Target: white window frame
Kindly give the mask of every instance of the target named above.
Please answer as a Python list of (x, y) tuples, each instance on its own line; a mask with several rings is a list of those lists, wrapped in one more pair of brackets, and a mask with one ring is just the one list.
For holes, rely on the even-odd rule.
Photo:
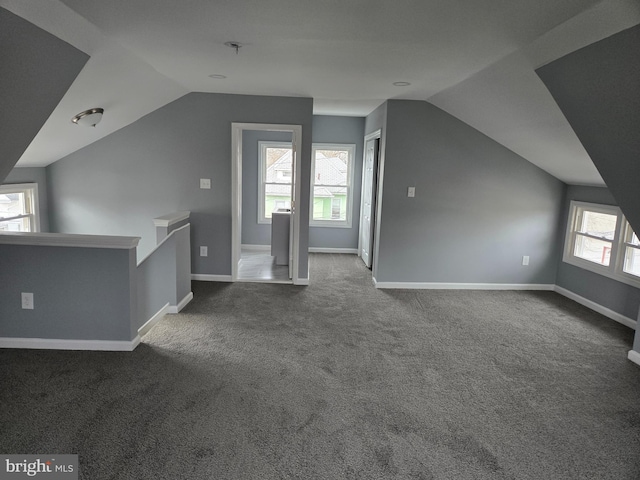
[(29, 212), (25, 214), (1, 219), (0, 223), (12, 220), (27, 218), (29, 219), (30, 228), (30, 232), (40, 232), (40, 215), (39, 208), (38, 187), (37, 183), (24, 183), (20, 184), (8, 184), (0, 185), (0, 194), (20, 193), (24, 193), (27, 203), (27, 208)]
[[(310, 208), (309, 225), (317, 227), (344, 228), (352, 228), (353, 194), (353, 184), (356, 144), (320, 143), (313, 143), (312, 148), (311, 183), (310, 196)], [(337, 185), (315, 184), (316, 175), (315, 171), (316, 161), (316, 150), (346, 150), (348, 153), (347, 178), (347, 185)], [(347, 191), (346, 212), (346, 220), (335, 219), (331, 220), (313, 220), (314, 190), (315, 186), (337, 187), (346, 187)]]
[[(271, 218), (266, 218), (265, 213), (266, 171), (266, 152), (267, 148), (275, 148), (292, 149), (292, 142), (258, 141), (259, 148), (258, 169), (258, 179), (259, 185), (258, 190), (258, 203), (257, 224), (271, 224)], [(287, 184), (281, 182), (281, 185), (291, 185), (291, 183)]]
[[(633, 231), (630, 225), (619, 208), (615, 206), (605, 205), (576, 201), (571, 201), (564, 246), (563, 262), (570, 264), (636, 287), (640, 287), (640, 277), (623, 271), (627, 245)], [(576, 233), (580, 220), (583, 211), (589, 211), (617, 216), (616, 227), (613, 240), (606, 240), (612, 242), (609, 265), (607, 266), (592, 262), (579, 257), (575, 256)]]

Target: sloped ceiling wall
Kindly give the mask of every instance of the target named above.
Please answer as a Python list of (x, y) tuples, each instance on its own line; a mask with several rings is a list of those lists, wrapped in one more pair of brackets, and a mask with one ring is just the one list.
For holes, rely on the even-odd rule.
[(603, 179), (635, 231), (640, 231), (640, 24), (570, 54), (540, 68), (536, 71), (551, 93), (595, 164)]
[(0, 10), (0, 183), (2, 183), (69, 88), (90, 57), (86, 54), (1, 7)]

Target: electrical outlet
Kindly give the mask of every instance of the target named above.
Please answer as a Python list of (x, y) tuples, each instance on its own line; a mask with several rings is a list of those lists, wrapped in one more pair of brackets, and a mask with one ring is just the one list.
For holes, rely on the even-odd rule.
[(34, 309), (34, 297), (33, 293), (27, 293), (23, 292), (22, 291), (21, 296), (22, 309)]
[(524, 266), (528, 266), (529, 264), (529, 256), (523, 256), (522, 261), (522, 265)]
[(209, 256), (208, 255), (208, 247), (206, 246), (200, 246), (200, 256), (205, 257)]
[(408, 187), (407, 196), (411, 198), (415, 197), (415, 187)]
[(203, 189), (211, 189), (211, 179), (200, 178), (200, 188)]

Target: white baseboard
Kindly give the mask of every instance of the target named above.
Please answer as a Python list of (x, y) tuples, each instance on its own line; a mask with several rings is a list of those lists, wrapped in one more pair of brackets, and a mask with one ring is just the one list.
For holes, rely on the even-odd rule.
[(260, 245), (246, 244), (242, 244), (241, 247), (242, 250), (253, 251), (265, 251), (270, 252), (272, 246), (268, 245)]
[(159, 321), (168, 313), (169, 313), (170, 305), (171, 304), (167, 303), (146, 322), (138, 329), (138, 336), (142, 337), (151, 330), (152, 327)]
[(326, 253), (349, 254), (353, 254), (358, 255), (358, 248), (336, 248), (314, 247), (309, 247), (308, 250), (309, 253)]
[(640, 353), (637, 352), (633, 350), (630, 350), (628, 353), (628, 359), (634, 363), (640, 365)]
[(180, 312), (193, 298), (193, 292), (189, 292), (176, 306), (169, 306), (167, 313), (172, 314), (176, 314)]
[(75, 350), (90, 351), (133, 351), (140, 342), (140, 337), (139, 335), (130, 341), (89, 340), (65, 339), (20, 338), (6, 337), (0, 338), (0, 348), (33, 349)]
[(191, 277), (192, 280), (201, 281), (225, 282), (232, 282), (232, 275), (220, 275), (198, 274), (192, 274)]
[(576, 294), (562, 287), (556, 285), (554, 291), (570, 299), (615, 321), (635, 330), (637, 325), (637, 321), (616, 312), (612, 310)]
[(553, 291), (555, 286), (552, 284), (508, 284), (486, 283), (447, 283), (425, 282), (379, 282), (373, 277), (373, 281), (376, 288), (385, 289), (418, 289), (451, 290), (506, 290)]
[(294, 281), (294, 285), (300, 285), (304, 286), (309, 285), (309, 278), (298, 278), (298, 279)]

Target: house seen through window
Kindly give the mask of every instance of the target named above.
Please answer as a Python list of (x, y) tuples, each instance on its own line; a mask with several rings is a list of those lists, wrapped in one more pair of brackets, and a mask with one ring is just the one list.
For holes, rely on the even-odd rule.
[(352, 185), (354, 162), (355, 145), (314, 144), (312, 151), (312, 162), (313, 186), (311, 202), (312, 206), (310, 225), (317, 226), (351, 227), (351, 214), (353, 202)]
[(17, 184), (15, 185), (0, 185), (0, 232), (35, 232), (39, 231), (38, 205), (37, 202), (37, 184)]
[(291, 208), (292, 178), (292, 148), (291, 143), (267, 142), (259, 142), (259, 178), (261, 179), (259, 187), (259, 198), (258, 223), (270, 223), (273, 210), (280, 208)]

